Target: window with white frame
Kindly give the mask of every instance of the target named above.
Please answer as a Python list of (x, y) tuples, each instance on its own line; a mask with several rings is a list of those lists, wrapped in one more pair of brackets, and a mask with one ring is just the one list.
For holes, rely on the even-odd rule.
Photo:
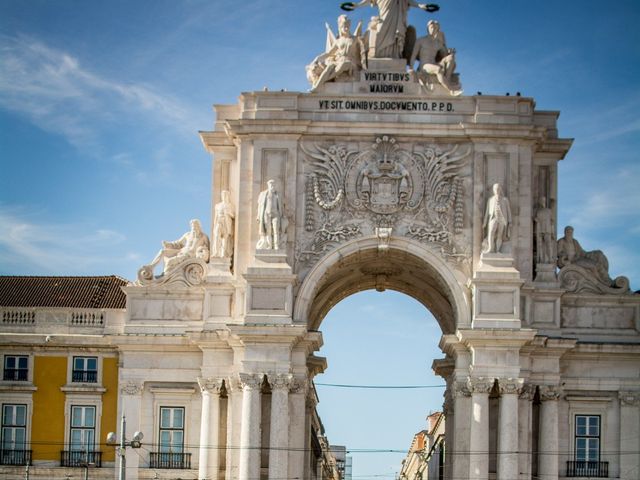
[(599, 462), (600, 458), (600, 415), (575, 415), (575, 460), (579, 462)]
[(98, 358), (96, 357), (75, 356), (73, 359), (72, 378), (72, 382), (89, 383), (97, 383), (98, 379)]
[(159, 449), (161, 453), (182, 453), (184, 446), (184, 419), (185, 409), (182, 407), (160, 407), (159, 437)]
[(8, 381), (28, 381), (28, 370), (29, 358), (25, 355), (5, 355), (4, 360), (3, 380)]
[(1, 439), (0, 464), (5, 465), (26, 465), (31, 462), (30, 453), (27, 449), (26, 441), (27, 437), (27, 405), (21, 404), (2, 404), (2, 424)]
[(71, 410), (70, 441), (70, 449), (73, 451), (79, 451), (90, 452), (94, 450), (96, 419), (96, 410), (95, 406), (80, 406), (72, 405)]

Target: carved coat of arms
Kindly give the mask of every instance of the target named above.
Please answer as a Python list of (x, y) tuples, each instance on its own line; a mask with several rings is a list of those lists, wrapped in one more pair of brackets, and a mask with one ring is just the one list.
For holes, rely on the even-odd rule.
[(454, 242), (454, 236), (461, 233), (463, 226), (463, 180), (461, 173), (465, 158), (470, 152), (470, 148), (460, 153), (458, 144), (447, 150), (434, 146), (415, 146), (411, 149), (403, 148), (391, 137), (381, 136), (368, 148), (350, 151), (345, 145), (317, 146), (312, 149), (301, 146), (312, 169), (308, 176), (305, 209), (305, 235), (297, 249), (297, 258), (302, 261), (317, 257), (338, 244), (380, 227), (393, 228), (394, 235), (404, 235), (439, 248), (444, 256), (462, 262), (469, 256)]

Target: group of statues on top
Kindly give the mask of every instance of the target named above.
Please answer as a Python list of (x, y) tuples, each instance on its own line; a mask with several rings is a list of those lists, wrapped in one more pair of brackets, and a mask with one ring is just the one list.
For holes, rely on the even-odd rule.
[(307, 66), (307, 77), (312, 86), (311, 91), (330, 81), (346, 81), (357, 80), (360, 70), (367, 70), (367, 58), (405, 58), (409, 68), (413, 70), (414, 62), (419, 61), (416, 72), (419, 82), (426, 87), (432, 87), (433, 78), (452, 95), (461, 95), (461, 91), (457, 74), (455, 74), (455, 50), (447, 47), (444, 33), (440, 29), (439, 22), (432, 20), (427, 23), (427, 35), (416, 40), (414, 28), (407, 25), (408, 8), (415, 7), (427, 9), (427, 4), (420, 4), (412, 0), (363, 0), (350, 4), (350, 10), (366, 5), (377, 6), (379, 15), (372, 17), (365, 34), (361, 33), (361, 23), (357, 27), (355, 33), (351, 33), (351, 22), (345, 14), (338, 17), (338, 37), (335, 36), (327, 24), (327, 42), (326, 51), (315, 58), (311, 64)]

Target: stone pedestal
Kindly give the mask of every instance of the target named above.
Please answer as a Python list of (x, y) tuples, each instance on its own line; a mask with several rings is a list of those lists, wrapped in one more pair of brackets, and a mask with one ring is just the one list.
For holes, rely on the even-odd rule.
[(483, 253), (471, 283), (473, 291), (473, 306), (474, 310), (472, 324), (473, 328), (493, 328), (516, 329), (521, 327), (520, 304), (520, 288), (524, 282), (521, 280), (519, 272), (514, 267), (514, 262), (513, 258), (504, 254), (488, 253)]
[(538, 263), (536, 266), (536, 272), (535, 283), (544, 286), (551, 287), (559, 285), (557, 281), (556, 270), (556, 264), (542, 264)]
[(246, 312), (245, 319), (246, 323), (275, 324), (286, 324), (291, 323), (293, 296), (293, 286), (297, 278), (287, 261), (287, 256), (285, 252), (272, 250), (258, 250), (253, 263), (244, 275), (247, 285), (247, 291), (245, 308)]

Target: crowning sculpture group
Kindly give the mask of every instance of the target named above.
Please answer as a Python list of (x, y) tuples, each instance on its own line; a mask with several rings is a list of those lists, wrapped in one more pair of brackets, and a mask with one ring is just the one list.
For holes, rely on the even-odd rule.
[[(427, 25), (428, 34), (416, 40), (414, 28), (407, 24), (408, 11), (412, 6), (428, 11), (437, 10), (437, 6), (417, 3), (413, 0), (362, 0), (356, 3), (342, 3), (342, 9), (349, 11), (366, 5), (377, 7), (378, 15), (371, 18), (364, 34), (360, 23), (351, 34), (351, 22), (345, 14), (338, 16), (338, 37), (335, 36), (327, 24), (327, 50), (316, 57), (306, 69), (312, 93), (328, 82), (358, 81), (360, 72), (367, 69), (370, 59), (404, 59), (414, 79), (422, 85), (427, 93), (439, 85), (451, 96), (462, 94), (456, 69), (455, 50), (447, 47), (445, 37), (437, 21), (431, 19)], [(628, 281), (624, 276), (613, 279), (609, 276), (607, 257), (600, 251), (585, 251), (573, 237), (573, 227), (565, 227), (565, 236), (556, 241), (554, 212), (543, 196), (532, 220), (535, 232), (536, 264), (553, 272), (552, 278), (556, 279), (555, 268), (561, 269), (558, 278), (561, 285), (571, 291), (590, 291), (598, 293), (629, 293)], [(191, 220), (191, 230), (174, 242), (163, 241), (161, 249), (152, 262), (140, 268), (137, 282), (143, 285), (166, 281), (175, 271), (186, 270), (191, 258), (207, 263), (212, 259), (221, 259), (228, 270), (234, 252), (235, 210), (228, 191), (221, 191), (221, 201), (214, 206), (213, 241), (211, 245), (198, 220)], [(512, 219), (510, 204), (500, 184), (495, 183), (486, 204), (483, 226), (483, 254), (510, 254)], [(258, 197), (257, 214), (258, 230), (257, 251), (281, 250), (286, 244), (286, 220), (282, 201), (272, 178)], [(360, 172), (356, 188), (367, 203), (372, 178), (381, 175), (373, 164)], [(410, 176), (404, 167), (393, 164), (395, 170), (383, 173), (399, 180), (399, 199), (410, 197)], [(320, 203), (326, 210), (341, 201), (347, 193), (336, 186), (337, 197), (330, 206)], [(154, 276), (154, 269), (162, 260), (165, 264), (161, 276)], [(414, 72), (413, 67), (417, 60), (419, 64)]]
[(368, 5), (377, 6), (379, 15), (371, 18), (366, 31), (362, 34), (362, 24), (358, 25), (355, 32), (351, 34), (351, 22), (345, 14), (338, 17), (338, 36), (336, 37), (327, 24), (327, 46), (325, 52), (317, 56), (307, 68), (307, 77), (312, 86), (311, 91), (317, 91), (320, 86), (331, 81), (357, 81), (361, 71), (368, 69), (368, 58), (405, 59), (411, 72), (417, 60), (418, 64), (415, 74), (417, 81), (429, 91), (433, 90), (435, 84), (439, 84), (453, 97), (462, 93), (458, 76), (455, 72), (455, 50), (447, 47), (444, 33), (441, 31), (439, 22), (431, 19), (427, 25), (427, 35), (416, 40), (414, 28), (407, 24), (408, 10), (412, 7), (428, 10), (430, 6), (426, 4), (419, 4), (412, 0), (363, 0), (357, 3), (349, 3), (349, 10)]

